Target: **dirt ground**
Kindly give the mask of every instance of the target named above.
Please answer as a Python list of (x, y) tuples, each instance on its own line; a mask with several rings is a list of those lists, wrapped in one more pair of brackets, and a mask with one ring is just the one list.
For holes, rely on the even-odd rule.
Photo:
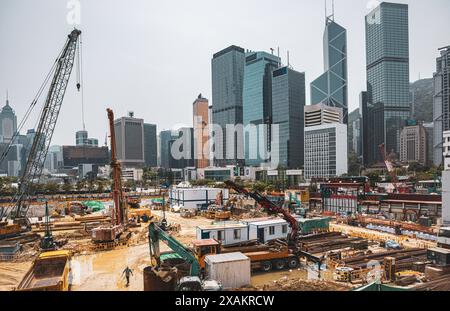
[(0, 291), (10, 291), (14, 289), (20, 282), (27, 271), (31, 266), (31, 262), (10, 263), (2, 262), (0, 264)]

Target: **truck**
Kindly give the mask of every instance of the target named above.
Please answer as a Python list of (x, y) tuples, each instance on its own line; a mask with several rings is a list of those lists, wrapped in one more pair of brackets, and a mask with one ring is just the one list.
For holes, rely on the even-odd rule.
[(213, 239), (206, 239), (204, 240), (197, 240), (192, 242), (193, 248), (193, 252), (202, 270), (205, 269), (205, 256), (210, 255), (239, 252), (250, 258), (251, 266), (252, 270), (261, 270), (265, 272), (268, 272), (272, 270), (282, 270), (286, 268), (293, 269), (297, 268), (299, 264), (299, 256), (291, 252), (286, 244), (281, 241), (275, 240), (268, 244), (260, 245), (225, 247), (221, 246), (221, 243)]
[(39, 255), (20, 283), (16, 289), (18, 291), (69, 291), (69, 274), (71, 273), (70, 262), (71, 255), (70, 251), (64, 250), (44, 252)]

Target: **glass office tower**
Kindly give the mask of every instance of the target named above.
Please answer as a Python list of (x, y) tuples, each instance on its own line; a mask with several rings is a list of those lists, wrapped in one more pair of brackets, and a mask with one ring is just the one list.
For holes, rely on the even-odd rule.
[(347, 38), (346, 29), (336, 23), (332, 17), (327, 17), (326, 21), (326, 25), (323, 42), (324, 48), (324, 65), (325, 73), (311, 83), (311, 105), (323, 103), (329, 106), (342, 108), (344, 115), (344, 123), (347, 123), (348, 117), (348, 99), (347, 76)]
[[(243, 164), (243, 159), (238, 159), (238, 149), (243, 149), (243, 146), (238, 146), (238, 141), (242, 141), (242, 131), (235, 133), (234, 142), (227, 140), (226, 129), (227, 124), (233, 125), (242, 124), (242, 105), (243, 82), (245, 59), (245, 52), (243, 48), (233, 45), (213, 55), (212, 62), (212, 123), (221, 127), (223, 133), (222, 148), (216, 148), (216, 152), (214, 162), (216, 166)], [(227, 143), (233, 149), (234, 157), (231, 159), (227, 159)]]
[(371, 132), (366, 134), (373, 139), (364, 142), (367, 147), (367, 164), (370, 165), (382, 161), (382, 156), (378, 146), (384, 142), (388, 153), (395, 152), (398, 156), (400, 132), (406, 121), (410, 117), (411, 105), (410, 101), (409, 62), (408, 5), (383, 2), (366, 16), (366, 48), (367, 70), (367, 130)]
[[(271, 150), (273, 164), (275, 159), (278, 159), (278, 166), (290, 169), (299, 169), (303, 167), (304, 149), (304, 117), (305, 95), (305, 74), (294, 70), (288, 67), (283, 67), (273, 71), (272, 90), (272, 106), (273, 124), (279, 125), (279, 131), (278, 144), (273, 144)], [(274, 134), (272, 134), (272, 142), (274, 142)]]
[[(251, 166), (260, 166), (261, 164), (270, 162), (270, 158), (268, 154), (270, 152), (271, 132), (269, 128), (272, 123), (272, 72), (279, 67), (281, 62), (280, 58), (274, 55), (264, 52), (251, 52), (246, 54), (244, 74), (243, 105), (243, 123), (247, 131), (244, 132), (244, 144), (245, 164)], [(249, 126), (257, 126), (256, 134), (251, 131), (248, 131)]]

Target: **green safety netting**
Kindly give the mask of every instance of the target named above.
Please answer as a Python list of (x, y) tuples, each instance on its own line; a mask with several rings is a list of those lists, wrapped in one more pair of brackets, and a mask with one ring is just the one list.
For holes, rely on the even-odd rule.
[(92, 212), (97, 212), (105, 209), (105, 207), (103, 203), (98, 201), (87, 201), (83, 203), (85, 206), (92, 210)]

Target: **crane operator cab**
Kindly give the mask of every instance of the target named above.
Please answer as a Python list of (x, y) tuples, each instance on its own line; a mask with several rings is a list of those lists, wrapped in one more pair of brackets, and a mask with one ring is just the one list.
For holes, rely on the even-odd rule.
[(219, 254), (220, 252), (220, 243), (217, 241), (213, 239), (207, 239), (203, 240), (196, 240), (192, 242), (193, 248), (194, 253), (197, 260), (202, 270), (205, 269), (205, 257), (208, 255), (212, 255)]

